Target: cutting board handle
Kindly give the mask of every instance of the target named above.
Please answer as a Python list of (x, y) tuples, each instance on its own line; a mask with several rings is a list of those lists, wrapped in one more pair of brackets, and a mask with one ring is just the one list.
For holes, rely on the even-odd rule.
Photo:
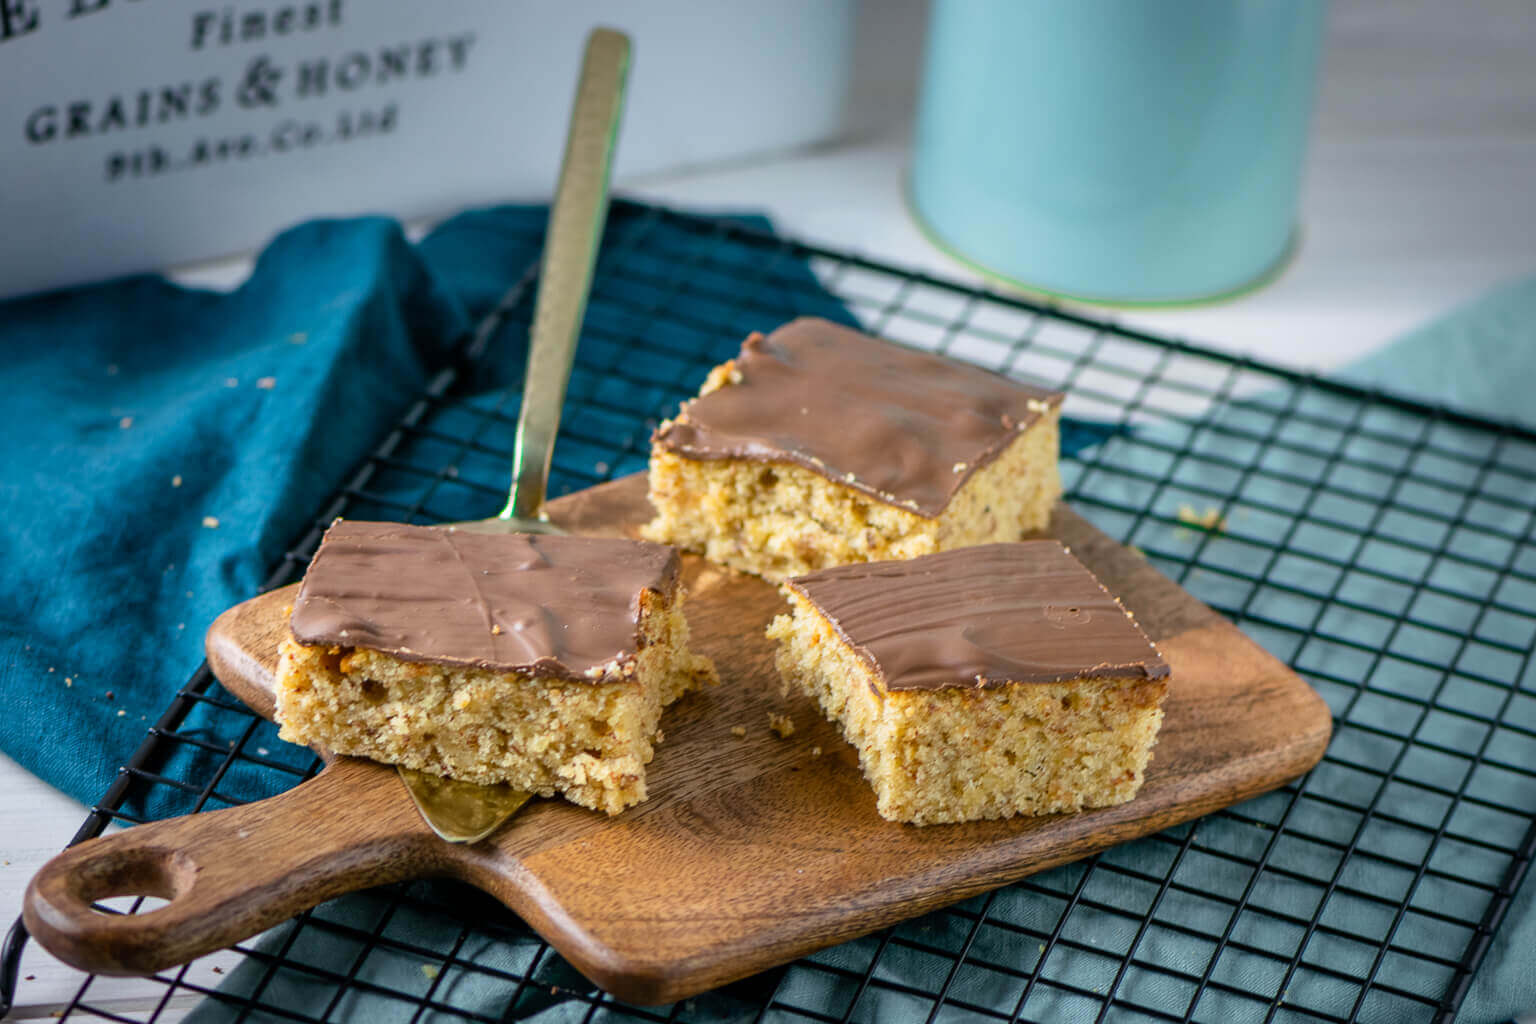
[[(51, 859), (33, 878), (24, 896), (23, 915), (30, 933), (60, 959), (82, 970), (115, 975), (152, 973), (242, 941), (328, 899), (356, 889), (442, 871), (433, 848), (440, 847), (402, 794), (395, 773), (365, 762), (341, 757), (312, 779), (279, 796), (238, 807), (145, 824), (82, 843)], [(168, 900), (165, 905), (135, 915), (108, 914), (93, 908), (93, 900), (142, 895)]]

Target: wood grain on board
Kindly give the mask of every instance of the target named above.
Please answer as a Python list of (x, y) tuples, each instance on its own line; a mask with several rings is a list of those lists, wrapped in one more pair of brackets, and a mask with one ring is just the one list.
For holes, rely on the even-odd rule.
[[(1129, 804), (1070, 815), (918, 828), (881, 820), (852, 750), (806, 697), (783, 695), (763, 628), (784, 603), (771, 585), (687, 557), (688, 613), (695, 647), (717, 659), (722, 685), (681, 699), (662, 718), (666, 737), (648, 771), (649, 801), (612, 818), (556, 800), (536, 800), (485, 842), (465, 847), (442, 843), (421, 821), (391, 767), (336, 757), (318, 777), (266, 802), (141, 826), (67, 850), (38, 873), (24, 909), (31, 932), (59, 957), (84, 969), (115, 974), (154, 971), (238, 941), (340, 893), (395, 880), (439, 874), (469, 881), (505, 902), (591, 980), (621, 998), (650, 1005), (678, 999), (1275, 788), (1309, 769), (1321, 757), (1331, 730), (1327, 706), (1299, 677), (1203, 604), (1063, 505), (1050, 528), (1133, 611), (1173, 669), (1165, 721), (1141, 793)], [(292, 593), (289, 587), (240, 604), (217, 620), (207, 635), (210, 664), (225, 686), (264, 716), (272, 713), (272, 672)], [(630, 477), (553, 502), (551, 516), (572, 532), (625, 535), (649, 515), (642, 477)], [(88, 909), (92, 899), (131, 893), (157, 894), (171, 903), (147, 914), (111, 918)], [(769, 711), (791, 715), (797, 730), (782, 740), (767, 729)]]

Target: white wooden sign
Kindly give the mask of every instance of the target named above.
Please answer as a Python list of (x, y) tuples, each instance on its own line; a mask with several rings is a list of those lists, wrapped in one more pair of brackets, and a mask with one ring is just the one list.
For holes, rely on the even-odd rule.
[(547, 197), (552, 188), (584, 36), (595, 23), (628, 30), (635, 42), (628, 107), (620, 144), (618, 177), (794, 147), (830, 137), (839, 131), (852, 30), (851, 0), (563, 2), (526, 0), (289, 0), (0, 0), (0, 295), (11, 295), (248, 249), (307, 216), (384, 212), (404, 217), (443, 213), (475, 203)]

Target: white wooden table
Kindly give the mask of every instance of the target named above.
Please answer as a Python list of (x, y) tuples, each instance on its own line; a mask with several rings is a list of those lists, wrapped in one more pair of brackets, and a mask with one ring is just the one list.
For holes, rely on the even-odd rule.
[[(1484, 0), (1455, 6), (1430, 0), (1343, 0), (1332, 13), (1305, 203), (1303, 247), (1287, 273), (1264, 290), (1217, 307), (1113, 313), (1123, 322), (1304, 368), (1327, 369), (1346, 363), (1502, 282), (1536, 272), (1536, 45), (1536, 7), (1519, 0)], [(900, 196), (925, 9), (922, 0), (866, 0), (861, 16), (848, 140), (838, 145), (735, 166), (618, 184), (626, 193), (679, 206), (762, 210), (787, 233), (968, 281), (976, 279), (925, 243), (907, 216)], [(0, 917), (9, 924), (28, 877), (76, 831), (86, 810), (0, 756)], [(26, 955), (15, 1020), (47, 1019), (75, 992), (81, 977), (32, 945)], [(104, 979), (92, 985), (93, 1002), (124, 1011), (151, 1007), (164, 988), (130, 980)], [(182, 273), (197, 283), (232, 284), (249, 265), (238, 260)], [(179, 1004), (163, 1020), (176, 1020), (186, 1009)]]

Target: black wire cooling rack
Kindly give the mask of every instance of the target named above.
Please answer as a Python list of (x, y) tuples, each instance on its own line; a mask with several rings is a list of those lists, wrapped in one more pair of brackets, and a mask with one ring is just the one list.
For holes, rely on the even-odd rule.
[[(1336, 736), (1311, 774), (1270, 794), (672, 1006), (623, 1005), (592, 986), (490, 897), (448, 882), (391, 886), (328, 903), (237, 949), (143, 981), (153, 1009), (133, 1014), (95, 999), (96, 980), (85, 976), (63, 1016), (156, 1021), (183, 1014), (190, 996), (207, 996), (193, 1017), (214, 1020), (849, 1020), (1446, 1021), (1453, 1017), (1531, 859), (1536, 834), (1536, 543), (1532, 543), (1536, 434), (1243, 359), (771, 235), (751, 225), (621, 202), (612, 214), (555, 460), (555, 494), (644, 469), (649, 432), (744, 336), (798, 313), (851, 314), (873, 333), (1063, 387), (1069, 393), (1062, 468), (1070, 503), (1292, 664), (1331, 704)], [(503, 497), (519, 390), (493, 386), (492, 370), (521, 363), (532, 298), (533, 267), (455, 367), (443, 370), (272, 574), (271, 586), (298, 578), (326, 522), (338, 515), (426, 522), (490, 514)], [(84, 825), (76, 842), (108, 826), (238, 803), (233, 793), (285, 790), (319, 768), (221, 689), (203, 668), (183, 688)], [(4, 961), (13, 987), (23, 934), (14, 931)]]

